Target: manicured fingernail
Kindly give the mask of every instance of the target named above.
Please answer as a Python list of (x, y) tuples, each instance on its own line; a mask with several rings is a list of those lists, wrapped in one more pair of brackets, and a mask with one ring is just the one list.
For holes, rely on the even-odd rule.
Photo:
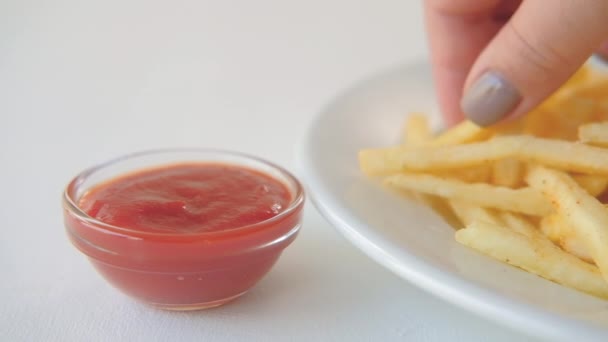
[(521, 100), (521, 96), (516, 88), (512, 85), (500, 75), (494, 72), (486, 72), (476, 81), (470, 87), (465, 93), (461, 101), (461, 108), (466, 117), (473, 122), (481, 126), (489, 126), (501, 120), (514, 109)]

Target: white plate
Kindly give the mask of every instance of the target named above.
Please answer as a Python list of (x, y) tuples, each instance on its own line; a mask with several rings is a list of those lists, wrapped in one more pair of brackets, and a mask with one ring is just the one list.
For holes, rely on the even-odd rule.
[[(321, 213), (351, 242), (380, 264), (412, 283), (446, 300), (471, 311), (529, 334), (554, 340), (608, 340), (608, 302), (574, 291), (481, 255), (454, 242), (453, 230), (428, 208), (385, 191), (377, 184), (364, 177), (358, 170), (357, 151), (362, 148), (397, 144), (406, 113), (413, 111), (436, 113), (429, 67), (421, 64), (391, 70), (364, 82), (339, 97), (314, 121), (303, 142), (299, 163), (300, 172), (308, 188), (308, 195)], [(439, 122), (437, 114), (431, 114), (433, 121)]]

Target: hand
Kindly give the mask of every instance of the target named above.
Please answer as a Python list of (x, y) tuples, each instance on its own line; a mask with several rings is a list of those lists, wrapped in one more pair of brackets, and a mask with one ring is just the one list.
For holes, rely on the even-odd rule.
[(454, 124), (465, 117), (482, 126), (488, 126), (508, 117), (516, 117), (531, 110), (560, 86), (599, 48), (608, 57), (608, 0), (425, 0), (425, 13), (430, 44), (434, 78), (440, 107), (448, 124)]

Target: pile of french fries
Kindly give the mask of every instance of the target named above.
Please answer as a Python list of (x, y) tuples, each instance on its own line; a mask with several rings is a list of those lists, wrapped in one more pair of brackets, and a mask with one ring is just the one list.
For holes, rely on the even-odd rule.
[(605, 204), (608, 200), (608, 80), (585, 66), (546, 101), (526, 116), (488, 128), (479, 127), (467, 121), (438, 134), (431, 131), (426, 115), (413, 113), (407, 117), (402, 143), (393, 147), (361, 150), (359, 154), (360, 168), (369, 177), (381, 177), (385, 185), (416, 196), (434, 209), (454, 227), (456, 241), (479, 252), (557, 283), (608, 300), (608, 208)]

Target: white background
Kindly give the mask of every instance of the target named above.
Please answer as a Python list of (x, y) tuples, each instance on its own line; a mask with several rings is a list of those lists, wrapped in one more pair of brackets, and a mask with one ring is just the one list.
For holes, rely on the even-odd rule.
[(142, 149), (179, 146), (216, 147), (252, 153), (293, 169), (295, 146), (311, 120), (333, 96), (364, 77), (391, 66), (425, 58), (426, 50), (420, 2), (407, 0), (212, 1), (76, 0), (32, 1), (0, 0), (0, 271), (0, 341), (405, 341), (513, 341), (524, 337), (432, 297), (377, 266), (339, 236), (308, 203), (303, 230), (294, 244), (288, 248), (272, 272), (246, 296), (227, 306), (208, 311), (188, 313), (163, 312), (135, 303), (106, 284), (67, 240), (62, 227), (60, 197), (64, 184), (81, 169), (109, 158)]

